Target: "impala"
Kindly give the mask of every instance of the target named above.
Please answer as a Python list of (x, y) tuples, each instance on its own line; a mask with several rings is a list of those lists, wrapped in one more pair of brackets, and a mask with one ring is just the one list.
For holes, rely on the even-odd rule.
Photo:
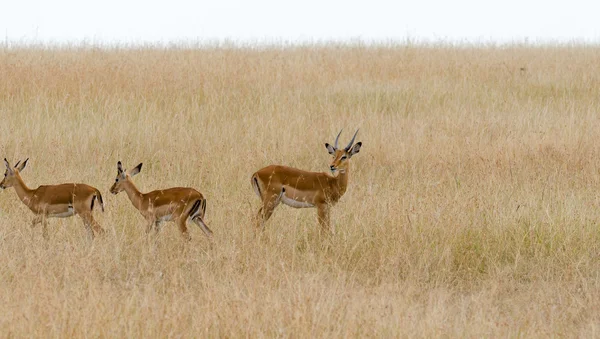
[(5, 189), (10, 187), (14, 187), (19, 198), (35, 215), (31, 225), (32, 229), (37, 223), (42, 223), (44, 238), (48, 239), (47, 230), (47, 218), (52, 217), (58, 217), (62, 218), (76, 215), (80, 216), (91, 238), (94, 239), (94, 231), (100, 234), (105, 232), (94, 219), (92, 214), (97, 199), (103, 212), (104, 208), (102, 197), (98, 189), (85, 184), (68, 183), (56, 185), (46, 185), (33, 189), (28, 188), (21, 177), (20, 173), (27, 166), (28, 158), (22, 163), (18, 162), (14, 167), (10, 166), (8, 161), (4, 158), (4, 163), (6, 167), (4, 178), (0, 184), (0, 189)]
[(147, 223), (146, 234), (151, 232), (153, 225), (157, 233), (163, 221), (176, 221), (183, 236), (188, 240), (190, 239), (186, 224), (189, 219), (201, 228), (208, 238), (212, 240), (212, 232), (203, 220), (206, 209), (206, 200), (201, 193), (192, 188), (179, 187), (162, 190), (157, 190), (147, 193), (141, 193), (130, 179), (140, 172), (143, 164), (141, 163), (129, 171), (124, 170), (120, 161), (117, 164), (118, 171), (115, 182), (110, 189), (110, 193), (117, 194), (122, 191), (125, 191), (133, 205), (142, 215), (146, 219)]
[(329, 168), (334, 176), (324, 173), (310, 172), (284, 166), (272, 165), (261, 169), (252, 175), (251, 182), (255, 192), (262, 201), (257, 217), (257, 228), (263, 230), (266, 222), (271, 216), (275, 208), (282, 202), (286, 205), (296, 208), (317, 208), (319, 222), (323, 231), (333, 235), (334, 231), (330, 224), (330, 207), (336, 204), (346, 191), (348, 183), (349, 161), (352, 156), (359, 152), (362, 142), (353, 145), (358, 129), (349, 144), (344, 149), (338, 149), (338, 142), (341, 132), (337, 135), (334, 146), (325, 143), (326, 150), (334, 157)]

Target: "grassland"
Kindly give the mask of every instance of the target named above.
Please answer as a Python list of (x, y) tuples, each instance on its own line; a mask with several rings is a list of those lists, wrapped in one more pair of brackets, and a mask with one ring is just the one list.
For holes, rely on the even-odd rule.
[[(65, 48), (61, 49), (4, 48), (0, 50), (0, 155), (12, 160), (31, 158), (23, 177), (29, 186), (67, 182), (85, 182), (102, 190), (107, 210), (95, 215), (108, 234), (90, 242), (79, 219), (51, 220), (49, 241), (29, 225), (33, 216), (10, 189), (0, 193), (0, 334), (19, 337), (210, 337), (485, 336), (600, 336), (600, 158), (600, 48), (579, 46), (549, 47), (377, 47), (311, 46), (282, 48), (128, 49)], [(324, 147), (344, 126), (343, 143), (359, 127), (362, 152), (352, 159), (349, 189), (331, 214), (337, 233), (331, 240), (319, 237), (316, 211), (278, 207), (263, 236), (254, 238), (252, 219), (260, 204), (249, 183), (252, 172), (273, 163), (326, 172), (330, 159)], [(124, 194), (113, 196), (107, 192), (115, 177), (117, 159), (130, 168), (143, 161), (144, 168), (134, 181), (144, 191), (173, 186), (194, 186), (208, 198), (207, 222), (216, 234), (213, 249), (198, 228), (191, 228), (192, 242), (184, 242), (174, 224), (166, 224), (159, 236), (144, 236), (144, 221)]]

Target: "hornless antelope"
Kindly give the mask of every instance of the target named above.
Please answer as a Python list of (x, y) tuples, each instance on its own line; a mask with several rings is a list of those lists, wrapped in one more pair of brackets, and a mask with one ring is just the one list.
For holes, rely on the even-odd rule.
[(129, 171), (124, 170), (120, 161), (117, 164), (118, 171), (115, 182), (109, 190), (115, 195), (124, 190), (135, 208), (138, 209), (147, 222), (146, 234), (151, 232), (153, 225), (157, 233), (163, 221), (176, 221), (183, 236), (189, 241), (191, 237), (187, 231), (187, 222), (190, 218), (195, 224), (199, 226), (208, 238), (212, 240), (212, 232), (207, 225), (203, 221), (206, 209), (206, 200), (201, 193), (192, 188), (176, 187), (163, 190), (156, 190), (145, 194), (140, 192), (130, 179), (141, 171), (142, 163)]
[(103, 212), (104, 208), (101, 194), (98, 189), (85, 184), (80, 184), (68, 183), (56, 185), (39, 186), (37, 189), (29, 189), (20, 176), (20, 172), (27, 166), (28, 158), (23, 163), (17, 162), (14, 168), (9, 165), (8, 161), (4, 159), (6, 170), (4, 178), (0, 184), (0, 189), (4, 189), (10, 187), (14, 187), (19, 198), (35, 215), (31, 225), (32, 229), (37, 223), (42, 223), (44, 238), (48, 239), (47, 230), (47, 218), (52, 217), (69, 217), (75, 215), (79, 215), (83, 221), (87, 231), (92, 239), (94, 238), (94, 231), (100, 234), (105, 232), (94, 219), (92, 213), (97, 199)]
[(360, 150), (362, 142), (353, 145), (358, 129), (349, 144), (344, 149), (338, 149), (338, 140), (341, 132), (337, 135), (334, 147), (326, 142), (325, 147), (334, 158), (330, 166), (332, 174), (338, 173), (337, 177), (324, 173), (310, 172), (284, 166), (272, 165), (261, 169), (252, 175), (251, 183), (256, 193), (262, 201), (262, 207), (258, 210), (257, 221), (257, 228), (264, 229), (265, 222), (270, 218), (275, 208), (282, 202), (286, 205), (296, 208), (309, 208), (316, 207), (318, 212), (318, 220), (323, 230), (333, 235), (334, 231), (330, 225), (330, 207), (336, 204), (346, 191), (348, 182), (349, 159)]

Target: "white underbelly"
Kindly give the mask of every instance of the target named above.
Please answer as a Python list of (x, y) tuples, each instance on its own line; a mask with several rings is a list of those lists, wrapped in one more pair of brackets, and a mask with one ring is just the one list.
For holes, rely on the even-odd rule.
[(158, 218), (157, 220), (161, 222), (166, 221), (171, 221), (173, 217), (172, 214), (168, 214), (170, 215), (165, 215)]
[(72, 216), (75, 214), (74, 208), (71, 206), (69, 206), (66, 212), (52, 214), (48, 216), (50, 217), (59, 218), (64, 218)]
[(314, 207), (314, 205), (308, 202), (303, 201), (299, 201), (286, 197), (284, 192), (281, 197), (281, 200), (284, 204), (294, 208), (307, 208)]

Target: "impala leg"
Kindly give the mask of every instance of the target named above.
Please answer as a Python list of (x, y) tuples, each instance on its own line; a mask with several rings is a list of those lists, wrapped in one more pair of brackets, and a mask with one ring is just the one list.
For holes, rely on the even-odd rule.
[(177, 221), (178, 226), (181, 232), (183, 237), (188, 241), (192, 240), (191, 239), (191, 237), (188, 232), (186, 222), (187, 222), (187, 218), (179, 218)]
[(45, 240), (47, 240), (49, 239), (48, 232), (47, 227), (48, 229), (48, 221), (46, 215), (42, 216), (42, 221), (41, 219), (42, 227), (42, 235)]
[(158, 220), (154, 222), (154, 228), (156, 233), (158, 234), (160, 232), (163, 222)]
[(89, 238), (93, 240), (94, 238), (94, 232), (93, 232), (91, 223), (89, 218), (90, 217), (85, 214), (79, 214), (83, 222)]
[(32, 229), (31, 236), (32, 241), (34, 236), (33, 227), (34, 229), (36, 225), (42, 222), (42, 215), (36, 215), (33, 219), (30, 226), (31, 226)]
[(275, 208), (279, 205), (283, 192), (272, 194), (270, 198), (268, 198), (263, 201), (263, 206), (259, 210), (257, 216), (257, 223), (256, 228), (261, 231), (264, 231), (266, 221), (271, 217), (273, 213)]
[(89, 212), (84, 212), (86, 213), (79, 214), (83, 221), (87, 231), (91, 239), (94, 239), (94, 232), (99, 235), (104, 234), (104, 230), (93, 217), (93, 215)]
[(213, 233), (210, 229), (204, 222), (200, 216), (195, 216), (197, 217), (192, 218), (192, 221), (201, 228), (201, 229), (208, 238), (212, 240), (213, 238)]
[(105, 233), (105, 231), (94, 218), (92, 214), (90, 213), (88, 216), (90, 223), (93, 229), (96, 234), (101, 235)]
[(33, 228), (38, 224), (42, 222), (43, 216), (41, 215), (36, 215), (32, 221), (31, 224), (31, 228)]
[(256, 230), (263, 230), (264, 228), (264, 220), (262, 210), (263, 212), (263, 207), (260, 207), (255, 218), (256, 222), (256, 227), (255, 225)]
[(145, 230), (146, 235), (149, 235), (153, 227), (157, 227), (154, 225), (159, 221), (152, 218), (147, 218), (146, 232)]
[(322, 231), (329, 235), (334, 235), (334, 231), (331, 226), (330, 221), (330, 206), (327, 204), (322, 204), (317, 206), (319, 223)]

